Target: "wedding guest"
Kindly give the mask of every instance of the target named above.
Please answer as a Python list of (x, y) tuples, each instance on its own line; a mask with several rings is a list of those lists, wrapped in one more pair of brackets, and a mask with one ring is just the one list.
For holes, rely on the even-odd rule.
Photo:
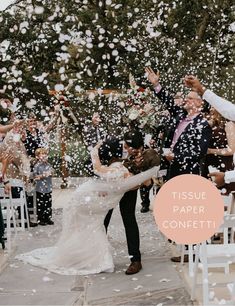
[[(235, 105), (233, 104), (229, 101), (217, 95), (213, 92), (210, 90), (205, 88), (202, 84), (195, 76), (189, 75), (190, 76), (185, 76), (184, 81), (185, 85), (190, 88), (194, 90), (199, 94), (225, 118), (234, 122), (235, 120)], [(231, 170), (233, 171), (219, 172), (214, 172), (209, 174), (209, 177), (213, 177), (213, 179), (217, 186), (220, 187), (224, 186), (224, 184), (229, 184), (235, 182), (235, 170)]]
[(8, 106), (10, 101), (5, 99), (0, 99), (0, 133), (4, 133), (4, 134), (11, 130), (13, 127), (13, 123), (11, 119), (12, 113)]
[[(142, 157), (143, 159), (142, 163), (138, 164), (142, 172), (144, 170), (142, 169), (147, 169), (151, 166), (149, 164), (146, 168), (145, 164), (153, 163), (154, 166), (160, 164), (160, 156), (159, 151), (157, 151), (153, 149), (146, 149), (142, 152)], [(142, 184), (139, 189), (140, 190), (141, 204), (142, 207), (140, 211), (141, 213), (145, 213), (149, 211), (150, 203), (150, 191), (152, 188), (154, 184), (153, 178), (148, 184)], [(154, 192), (154, 195), (156, 191), (157, 193), (159, 189), (152, 192)]]
[[(13, 113), (12, 114), (10, 110), (8, 110), (8, 114), (6, 118), (7, 120), (6, 124), (4, 123), (5, 124), (0, 123), (0, 133), (2, 134), (1, 137), (1, 142), (2, 142), (7, 132), (11, 131), (15, 126), (15, 128), (23, 124), (24, 123), (20, 120), (16, 119)], [(2, 117), (1, 110), (0, 111), (0, 117)]]
[(32, 113), (29, 115), (29, 119), (27, 119), (26, 124), (26, 128), (21, 135), (22, 142), (24, 143), (26, 149), (27, 155), (31, 158), (35, 158), (35, 153), (38, 148), (47, 147), (48, 147), (48, 144), (46, 139), (47, 133), (51, 131), (53, 129), (54, 125), (53, 123), (49, 123), (45, 125), (43, 125), (37, 120), (36, 116)]
[(0, 124), (0, 133), (4, 134), (4, 135), (13, 128), (13, 124), (5, 125)]
[[(153, 186), (153, 182), (147, 186), (143, 185), (139, 188), (139, 189), (141, 201), (141, 206), (142, 206), (140, 211), (141, 213), (145, 213), (149, 212), (150, 202), (150, 192)], [(156, 141), (154, 140), (152, 135), (148, 134), (146, 134), (144, 140), (144, 148), (147, 149), (151, 148), (156, 146)]]
[[(176, 104), (174, 98), (159, 84), (159, 73), (156, 74), (151, 68), (146, 68), (146, 71), (148, 79), (153, 85), (156, 95), (167, 108), (170, 113), (171, 119), (167, 133), (167, 137), (165, 141), (165, 146), (170, 149), (168, 153), (164, 154), (165, 158), (169, 162), (169, 166), (167, 174), (167, 180), (182, 174), (194, 174), (201, 175), (201, 161), (206, 154), (211, 137), (211, 129), (206, 119), (204, 119), (202, 112), (203, 106), (203, 102), (200, 96), (194, 91), (189, 92), (187, 96)], [(171, 257), (171, 261), (176, 262), (181, 262), (181, 256)], [(188, 255), (184, 255), (184, 262), (188, 261)]]
[[(2, 245), (2, 249), (5, 249), (5, 244), (4, 233), (5, 229), (2, 212), (2, 208), (0, 204), (0, 244)], [(1, 173), (0, 174), (0, 185), (3, 189), (4, 186), (4, 190), (6, 194), (9, 194), (11, 188), (9, 182), (5, 176)], [(9, 162), (13, 159), (12, 155), (4, 153), (0, 153), (0, 163)]]
[[(235, 132), (235, 123), (231, 121), (228, 121), (224, 118), (213, 108), (211, 108), (208, 118), (208, 122), (212, 128), (212, 136), (204, 163), (203, 176), (207, 177), (209, 173), (208, 167), (211, 166), (217, 168), (217, 170), (224, 172), (234, 169), (233, 160), (233, 155), (235, 152), (235, 142), (234, 138)], [(231, 191), (235, 190), (235, 183), (229, 184), (224, 186), (223, 190), (223, 194), (228, 195)]]
[(89, 150), (95, 146), (100, 140), (104, 140), (107, 133), (103, 125), (102, 124), (102, 120), (99, 114), (100, 113), (95, 112), (92, 117), (91, 123), (85, 126), (83, 131), (84, 141), (88, 149)]
[[(10, 119), (6, 129), (7, 133), (4, 135), (4, 139), (0, 145), (0, 153), (3, 152), (13, 157), (9, 160), (10, 159), (5, 159), (2, 164), (2, 172), (4, 176), (7, 172), (8, 178), (14, 178), (23, 180), (26, 185), (30, 175), (30, 161), (27, 155), (24, 145), (21, 140), (21, 134), (24, 128), (25, 122), (24, 120), (15, 119), (16, 117), (14, 113), (9, 114)], [(11, 187), (11, 193), (13, 198), (19, 198), (22, 188), (20, 187)], [(19, 206), (17, 209), (20, 218), (21, 213)], [(30, 222), (30, 226), (35, 226), (38, 224)]]
[(2, 170), (3, 174), (7, 173), (6, 172), (6, 168), (8, 167), (8, 176), (12, 178), (18, 178), (18, 176), (20, 176), (24, 179), (28, 179), (26, 178), (29, 177), (30, 173), (30, 162), (27, 156), (25, 148), (20, 138), (20, 134), (22, 129), (23, 123), (22, 121), (15, 121), (13, 125), (13, 128), (8, 132), (6, 134), (3, 141), (0, 145), (0, 153), (3, 152), (13, 155), (13, 158), (10, 163), (6, 164), (4, 164)]
[[(35, 153), (38, 148), (48, 148), (48, 141), (49, 133), (56, 125), (57, 120), (59, 115), (58, 111), (55, 111), (52, 115), (50, 120), (47, 124), (43, 124), (42, 122), (37, 119), (34, 113), (29, 113), (29, 117), (26, 121), (26, 128), (21, 134), (21, 138), (24, 144), (27, 154), (30, 159), (31, 175), (33, 172), (33, 167), (37, 161), (35, 157)], [(29, 217), (31, 213), (31, 208), (33, 208), (34, 202), (34, 196), (30, 193), (26, 192), (27, 205), (29, 209)], [(38, 223), (31, 223), (30, 222), (31, 226), (36, 226)], [(30, 178), (31, 185), (34, 181)]]
[[(2, 99), (0, 105), (0, 133), (4, 135), (1, 136), (4, 138), (7, 132), (11, 131), (15, 126), (15, 128), (23, 124), (23, 122), (22, 121), (17, 119), (14, 112), (13, 111), (12, 107), (12, 103), (10, 100), (6, 99)], [(3, 108), (2, 104), (3, 102), (4, 106)]]
[[(161, 119), (156, 127), (152, 130), (152, 134), (151, 135), (147, 134), (145, 136), (145, 149), (149, 149), (150, 148), (155, 149), (159, 156), (162, 154), (162, 149), (164, 144), (164, 140), (167, 126), (168, 126), (169, 118), (170, 115), (168, 111), (162, 111), (161, 114)], [(145, 213), (149, 211), (150, 203), (150, 192), (153, 186), (153, 182), (148, 186), (144, 185), (140, 187), (141, 207), (142, 206), (140, 211), (141, 213)], [(161, 168), (165, 168), (165, 167), (162, 162)]]
[[(21, 120), (19, 124), (13, 127), (11, 131), (7, 133), (2, 144), (0, 147), (0, 151), (3, 150), (9, 152), (13, 155), (13, 159), (8, 167), (8, 177), (13, 178), (19, 179), (24, 181), (26, 189), (26, 198), (29, 215), (30, 219), (30, 207), (33, 206), (33, 197), (28, 197), (27, 192), (27, 187), (29, 182), (30, 176), (31, 170), (32, 172), (31, 165), (31, 161), (27, 154), (25, 146), (21, 140), (21, 136), (24, 129), (26, 123), (25, 120)], [(12, 198), (19, 198), (21, 193), (22, 189), (21, 187), (11, 187)], [(30, 221), (30, 227), (34, 227), (38, 224)], [(16, 209), (18, 210), (19, 218), (21, 218), (21, 211), (19, 207)], [(26, 211), (25, 214), (26, 219)]]
[(148, 79), (152, 84), (157, 96), (160, 100), (167, 108), (171, 116), (171, 122), (167, 134), (167, 138), (165, 142), (166, 147), (170, 148), (170, 152), (165, 155), (165, 157), (169, 163), (168, 178), (169, 179), (181, 174), (201, 174), (200, 164), (201, 160), (206, 154), (211, 136), (211, 129), (208, 123), (204, 118), (202, 112), (203, 102), (199, 95), (194, 91), (189, 92), (189, 93), (182, 102), (182, 106), (176, 105), (174, 102), (174, 98), (159, 84), (159, 74), (157, 74), (150, 68), (146, 68)]
[[(232, 171), (220, 172), (213, 172), (208, 175), (210, 177), (212, 177), (214, 182), (217, 186), (218, 187), (222, 187), (226, 184), (230, 184), (235, 182), (235, 170), (230, 170)], [(235, 191), (234, 189), (233, 191)]]
[[(89, 153), (93, 147), (100, 141), (103, 141), (106, 137), (107, 133), (103, 125), (102, 126), (102, 121), (99, 114), (95, 112), (92, 117), (92, 120), (85, 125), (83, 131), (83, 136), (84, 142), (87, 148), (87, 149)], [(85, 161), (84, 165), (86, 171), (89, 176), (93, 176), (94, 175), (91, 158), (90, 157)]]
[(48, 153), (47, 149), (43, 148), (39, 148), (35, 151), (35, 155), (38, 161), (35, 165), (33, 170), (34, 176), (36, 183), (36, 193), (37, 211), (38, 221), (39, 225), (53, 225), (54, 223), (52, 220), (52, 174), (53, 170), (51, 166), (48, 162)]
[(195, 76), (189, 75), (190, 76), (185, 76), (184, 81), (185, 85), (195, 91), (201, 96), (203, 100), (205, 100), (213, 107), (226, 119), (233, 121), (235, 121), (235, 105), (231, 102), (217, 95), (213, 92), (210, 90), (205, 88), (201, 83)]
[(3, 169), (7, 170), (9, 163), (11, 163), (14, 158), (14, 157), (11, 153), (5, 152), (1, 152), (0, 150), (0, 162), (1, 166), (0, 175), (0, 183), (3, 183), (4, 185), (5, 192), (8, 193), (10, 192), (10, 188), (9, 181), (6, 176), (6, 172), (7, 171), (3, 172)]

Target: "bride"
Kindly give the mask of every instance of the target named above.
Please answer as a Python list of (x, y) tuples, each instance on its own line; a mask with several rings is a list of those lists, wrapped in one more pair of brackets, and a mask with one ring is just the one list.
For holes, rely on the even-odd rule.
[(51, 247), (36, 249), (30, 252), (16, 256), (16, 258), (32, 265), (44, 268), (52, 272), (65, 275), (83, 275), (114, 271), (114, 266), (109, 243), (107, 237), (103, 223), (106, 213), (117, 205), (125, 192), (136, 187), (152, 177), (156, 175), (157, 167), (151, 169), (134, 176), (133, 177), (123, 165), (120, 159), (122, 155), (122, 146), (118, 140), (114, 138), (110, 138), (101, 145), (97, 145), (92, 151), (91, 154), (94, 171), (99, 178), (89, 180), (77, 188), (63, 212), (63, 229), (60, 237), (57, 243)]

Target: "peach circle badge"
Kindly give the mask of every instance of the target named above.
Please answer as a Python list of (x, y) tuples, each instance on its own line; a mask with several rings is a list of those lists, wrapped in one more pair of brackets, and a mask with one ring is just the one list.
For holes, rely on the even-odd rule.
[(218, 229), (223, 222), (224, 212), (224, 205), (222, 197), (218, 189), (213, 184), (211, 181), (200, 176), (191, 174), (184, 174), (176, 177), (170, 180), (163, 185), (157, 195), (154, 204), (154, 217), (160, 231), (168, 238), (179, 244), (193, 244), (202, 242), (210, 238)]

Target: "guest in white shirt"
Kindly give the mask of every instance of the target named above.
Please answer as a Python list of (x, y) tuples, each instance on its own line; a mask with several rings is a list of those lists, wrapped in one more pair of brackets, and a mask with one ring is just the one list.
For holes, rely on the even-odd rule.
[(195, 76), (189, 75), (191, 76), (185, 76), (184, 81), (185, 85), (195, 91), (201, 96), (203, 100), (205, 100), (213, 107), (225, 118), (232, 121), (235, 121), (235, 105), (231, 102), (217, 95), (213, 92), (210, 90), (205, 88)]
[[(201, 83), (195, 76), (189, 75), (190, 76), (185, 76), (184, 80), (185, 86), (189, 87), (198, 93), (205, 100), (219, 112), (223, 117), (227, 119), (235, 122), (235, 105), (231, 102), (217, 95), (213, 92), (210, 90), (205, 88)], [(227, 184), (234, 182), (235, 182), (235, 170), (231, 170), (233, 171), (219, 172), (214, 172), (209, 174), (209, 176), (214, 178), (214, 181), (218, 187), (224, 186), (225, 182)]]

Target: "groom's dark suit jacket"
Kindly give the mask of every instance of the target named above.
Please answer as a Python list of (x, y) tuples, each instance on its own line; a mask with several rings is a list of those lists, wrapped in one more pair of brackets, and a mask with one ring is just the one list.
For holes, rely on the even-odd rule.
[[(211, 137), (211, 128), (208, 123), (201, 113), (193, 119), (188, 125), (177, 141), (173, 149), (174, 156), (174, 160), (170, 163), (167, 177), (169, 179), (175, 176), (182, 174), (200, 174), (200, 165), (203, 158), (206, 154)], [(186, 117), (187, 113), (184, 109), (175, 105), (173, 97), (169, 95), (165, 89), (161, 89), (161, 91), (155, 95), (157, 96), (169, 111), (171, 116), (170, 122), (166, 129), (165, 134), (165, 142), (164, 147), (170, 147), (173, 139), (176, 128), (180, 121)]]

